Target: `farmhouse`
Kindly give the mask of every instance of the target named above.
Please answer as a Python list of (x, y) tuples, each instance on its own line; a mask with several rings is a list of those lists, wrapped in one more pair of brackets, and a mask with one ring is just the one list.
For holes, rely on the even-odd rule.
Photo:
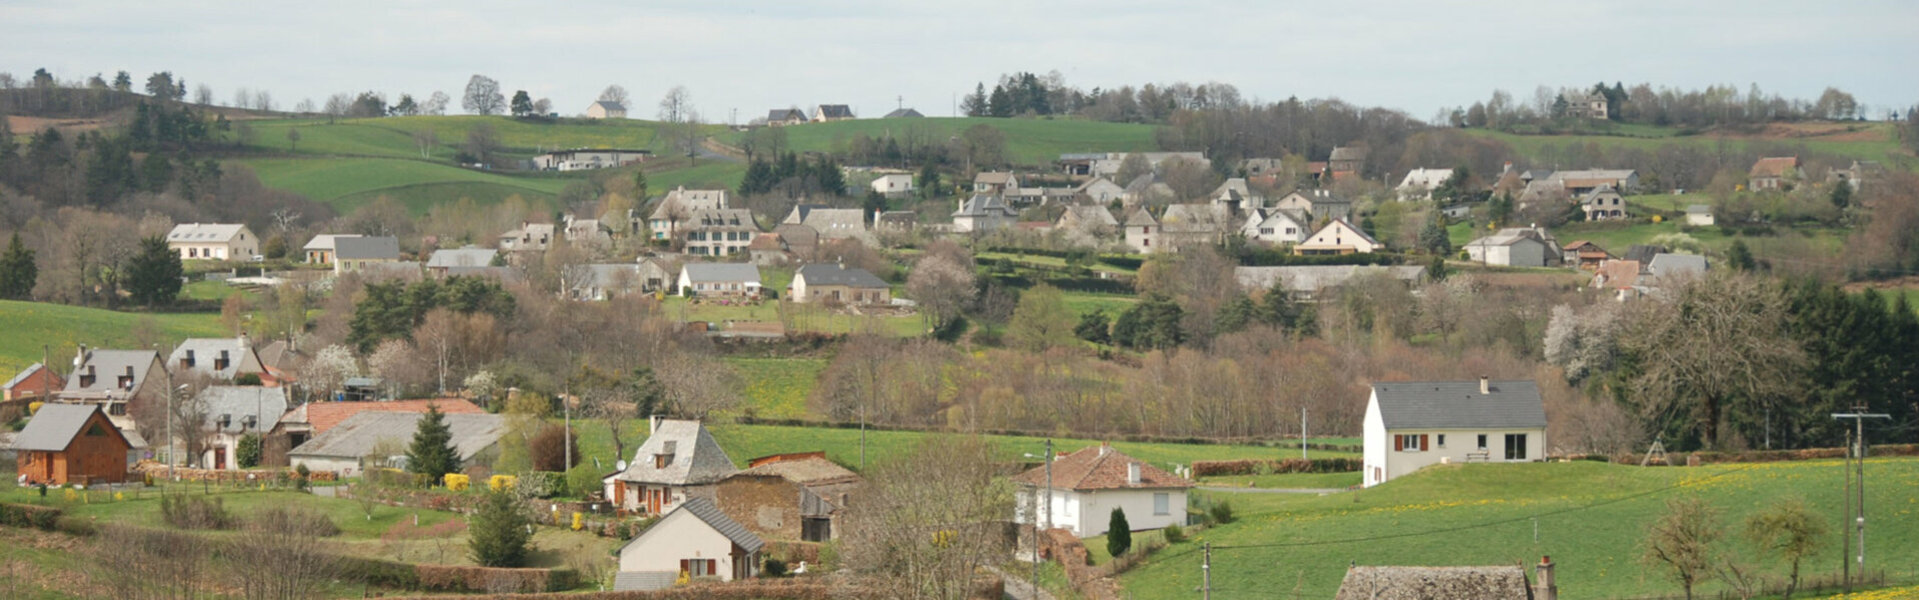
[(1004, 203), (999, 196), (982, 193), (976, 193), (960, 203), (959, 208), (952, 214), (953, 224), (953, 231), (958, 233), (987, 232), (1011, 226), (1016, 220), (1019, 213)]
[(1541, 267), (1559, 262), (1559, 253), (1542, 230), (1531, 228), (1506, 228), (1488, 236), (1477, 239), (1464, 246), (1471, 259), (1488, 265), (1523, 267)]
[(1364, 419), (1364, 455), (1363, 486), (1370, 487), (1434, 464), (1466, 462), (1521, 462), (1541, 460), (1544, 456), (1546, 419), (1538, 386), (1533, 381), (1492, 381), (1482, 376), (1477, 382), (1461, 381), (1374, 383)]
[(1364, 146), (1335, 147), (1328, 158), (1328, 170), (1333, 173), (1335, 178), (1342, 177), (1340, 173), (1356, 173), (1362, 170), (1370, 150)]
[(788, 298), (800, 303), (822, 301), (833, 303), (855, 305), (882, 305), (890, 302), (890, 288), (884, 281), (865, 270), (854, 268), (850, 269), (839, 263), (807, 264), (798, 269), (788, 291)]
[(1602, 185), (1586, 193), (1580, 200), (1581, 209), (1585, 212), (1587, 220), (1593, 221), (1627, 218), (1629, 215), (1622, 197), (1611, 185)]
[(1140, 207), (1133, 211), (1128, 217), (1124, 225), (1124, 242), (1135, 251), (1139, 253), (1149, 253), (1155, 250), (1154, 242), (1158, 237), (1159, 222), (1146, 207)]
[(594, 149), (582, 148), (569, 150), (560, 150), (537, 155), (531, 159), (535, 169), (546, 171), (567, 171), (609, 168), (641, 163), (652, 157), (651, 150), (606, 148)]
[(901, 198), (909, 196), (916, 190), (912, 175), (900, 173), (881, 174), (870, 183), (871, 190), (888, 198)]
[(116, 427), (127, 430), (136, 428), (131, 415), (139, 405), (152, 401), (163, 401), (167, 393), (165, 381), (167, 373), (158, 353), (152, 350), (129, 350), (91, 349), (81, 346), (76, 354), (74, 370), (68, 374), (65, 386), (55, 396), (57, 401), (100, 405)]
[(425, 265), (428, 273), (438, 278), (444, 278), (450, 275), (450, 271), (457, 268), (486, 267), (492, 265), (499, 252), (494, 249), (477, 247), (469, 245), (459, 248), (434, 250)]
[(1691, 226), (1711, 226), (1715, 224), (1715, 217), (1711, 207), (1704, 204), (1693, 204), (1687, 206), (1685, 218), (1687, 224)]
[(1308, 231), (1306, 227), (1286, 211), (1275, 209), (1254, 209), (1249, 212), (1248, 217), (1240, 231), (1241, 235), (1250, 241), (1255, 241), (1267, 244), (1296, 244), (1304, 240)]
[(654, 240), (667, 240), (678, 236), (682, 223), (686, 222), (694, 211), (706, 209), (727, 209), (727, 189), (689, 190), (681, 186), (669, 192), (658, 201), (647, 220), (649, 229)]
[(1789, 189), (1791, 184), (1799, 178), (1799, 159), (1795, 156), (1790, 157), (1769, 157), (1758, 159), (1750, 169), (1749, 176), (1748, 189), (1754, 191)]
[(826, 104), (828, 105), (818, 105), (815, 109), (812, 121), (817, 122), (826, 122), (848, 120), (856, 118), (848, 105)]
[(241, 438), (247, 435), (263, 435), (276, 426), (279, 420), (287, 411), (288, 399), (284, 388), (215, 385), (203, 389), (198, 396), (204, 406), (205, 418), (201, 428), (208, 434), (205, 440), (206, 447), (199, 463), (203, 468), (222, 470), (239, 469), (238, 446)]
[(1351, 201), (1332, 194), (1330, 190), (1320, 189), (1301, 189), (1282, 196), (1273, 208), (1291, 212), (1297, 220), (1303, 223), (1327, 219), (1345, 219), (1351, 214), (1353, 205)]
[(1112, 237), (1119, 231), (1119, 223), (1104, 206), (1092, 205), (1068, 205), (1054, 226), (1054, 230), (1061, 232), (1063, 237), (1071, 244), (1086, 246), (1095, 246)]
[(677, 285), (677, 293), (682, 296), (715, 297), (756, 297), (760, 296), (761, 282), (758, 268), (753, 264), (733, 263), (689, 263), (682, 266)]
[(621, 102), (610, 100), (599, 100), (591, 104), (586, 111), (586, 117), (592, 119), (623, 119), (627, 117), (627, 109)]
[(1563, 246), (1563, 258), (1564, 264), (1575, 265), (1579, 270), (1597, 271), (1601, 264), (1614, 258), (1611, 254), (1594, 242), (1583, 240), (1578, 240)]
[[(409, 413), (365, 411), (355, 414), (291, 450), (288, 455), (293, 466), (305, 465), (311, 470), (336, 472), (343, 477), (355, 476), (370, 468), (404, 468), (404, 455), (373, 456), (377, 448), (393, 448), (402, 452), (413, 437), (423, 413)], [(460, 465), (490, 464), (499, 451), (498, 441), (507, 431), (505, 417), (493, 414), (444, 414)]]
[(267, 430), (268, 447), (280, 446), (278, 457), (272, 452), (267, 453), (268, 464), (275, 466), (291, 466), (286, 462), (285, 450), (298, 447), (314, 436), (325, 433), (350, 418), (363, 412), (424, 414), (431, 405), (444, 414), (486, 414), (485, 409), (458, 397), (420, 400), (311, 402), (302, 404), (278, 417), (277, 422)]
[(823, 451), (762, 457), (752, 460), (748, 468), (721, 480), (714, 488), (714, 503), (728, 516), (759, 536), (775, 539), (823, 542), (837, 538), (841, 528), (835, 524), (847, 502), (850, 492), (861, 484), (861, 479), (851, 471), (825, 458)]
[(1294, 247), (1296, 255), (1340, 255), (1358, 253), (1370, 253), (1384, 249), (1384, 245), (1343, 218), (1334, 218), (1331, 222), (1314, 233), (1308, 239)]
[(1001, 172), (987, 171), (976, 174), (973, 184), (973, 191), (978, 194), (984, 194), (1001, 195), (1020, 187), (1017, 175), (1010, 172)]
[[(1064, 528), (1083, 538), (1106, 534), (1112, 511), (1117, 508), (1126, 514), (1127, 523), (1137, 531), (1185, 524), (1187, 490), (1195, 486), (1193, 482), (1121, 453), (1103, 444), (1060, 456), (1052, 460), (1050, 471), (1043, 465), (1015, 476), (1012, 481), (1019, 486), (1018, 522), (1032, 525), (1037, 517), (1042, 529)], [(1038, 515), (1031, 514), (1037, 498), (1046, 498), (1050, 488), (1050, 500)]]
[(1396, 190), (1401, 201), (1431, 199), (1433, 191), (1452, 177), (1453, 169), (1441, 169), (1415, 168), (1408, 172)]
[(804, 112), (796, 108), (788, 108), (784, 109), (770, 109), (766, 121), (766, 125), (776, 127), (802, 124), (808, 120)]
[(166, 238), (169, 248), (178, 253), (182, 260), (249, 260), (258, 254), (259, 240), (244, 224), (209, 224), (193, 223), (178, 225), (171, 230)]
[(700, 256), (728, 256), (745, 251), (759, 231), (758, 227), (749, 209), (703, 209), (690, 212), (678, 227), (684, 234), (684, 247), (687, 253)]
[(1122, 198), (1125, 189), (1104, 177), (1097, 177), (1084, 182), (1075, 189), (1076, 195), (1097, 204), (1104, 206)]
[(864, 210), (857, 208), (832, 208), (824, 205), (810, 204), (801, 204), (794, 207), (781, 223), (807, 226), (816, 232), (821, 240), (835, 240), (849, 238), (855, 238), (870, 246), (874, 244), (874, 240), (866, 227)]
[(313, 237), (303, 248), (306, 263), (317, 265), (332, 265), (335, 259), (337, 241), (341, 239), (359, 237), (357, 234), (321, 234)]
[(632, 462), (612, 478), (610, 497), (619, 509), (649, 515), (658, 515), (670, 511), (694, 498), (711, 498), (713, 484), (738, 471), (724, 451), (699, 421), (653, 417), (650, 436), (635, 452)]
[(915, 109), (902, 107), (888, 113), (882, 117), (887, 119), (906, 118), (922, 118), (925, 116)]
[(398, 262), (400, 258), (398, 240), (394, 237), (379, 237), (361, 236), (336, 239), (336, 259), (333, 265), (335, 275), (374, 269), (376, 264)]
[(551, 223), (535, 223), (523, 222), (519, 228), (504, 233), (499, 237), (498, 250), (502, 252), (532, 251), (536, 252), (544, 251), (553, 240), (555, 233), (555, 226)]
[(726, 515), (708, 499), (696, 498), (679, 505), (644, 532), (622, 547), (619, 552), (619, 572), (615, 575), (614, 591), (660, 590), (672, 587), (681, 575), (691, 578), (713, 577), (725, 582), (755, 577), (764, 541)]
[(25, 482), (50, 485), (116, 483), (126, 481), (130, 451), (135, 447), (96, 405), (47, 404), (41, 407), (14, 440), (12, 450), (16, 453), (20, 478)]
[(566, 283), (570, 297), (575, 300), (588, 301), (600, 301), (626, 296), (644, 291), (645, 282), (641, 276), (641, 265), (637, 263), (584, 264), (574, 272)]

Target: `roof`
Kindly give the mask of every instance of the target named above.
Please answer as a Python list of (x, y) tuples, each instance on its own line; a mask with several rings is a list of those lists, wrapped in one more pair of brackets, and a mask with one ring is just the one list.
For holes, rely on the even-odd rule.
[(99, 411), (99, 404), (71, 404), (49, 403), (42, 405), (28, 422), (25, 428), (15, 436), (12, 449), (18, 451), (64, 451), (93, 414)]
[(742, 263), (688, 263), (683, 266), (683, 272), (689, 281), (695, 283), (718, 282), (760, 282), (760, 274), (757, 265)]
[(921, 118), (925, 116), (918, 111), (911, 108), (900, 108), (886, 114), (883, 118)]
[[(204, 428), (229, 433), (257, 432), (271, 430), (287, 412), (288, 401), (285, 388), (279, 387), (239, 386), (216, 386), (205, 387), (198, 396), (205, 402), (205, 419)], [(219, 427), (219, 419), (227, 416), (227, 426)], [(255, 417), (250, 424), (245, 417)]]
[(1128, 215), (1124, 225), (1128, 227), (1149, 226), (1155, 226), (1159, 223), (1150, 213), (1146, 208), (1142, 206)]
[(1636, 286), (1640, 271), (1641, 263), (1634, 260), (1608, 260), (1600, 265), (1595, 276), (1595, 283), (1611, 288), (1630, 288)]
[[(727, 203), (727, 189), (688, 189), (682, 186), (670, 191), (657, 202), (654, 210), (649, 217), (650, 220), (669, 220), (676, 217), (684, 220), (694, 210), (724, 208)], [(676, 210), (679, 214), (675, 215)]]
[(853, 115), (848, 105), (829, 104), (823, 104), (817, 106), (817, 116), (820, 118), (853, 118)]
[(1421, 168), (1415, 168), (1408, 172), (1398, 187), (1403, 188), (1423, 188), (1429, 190), (1437, 188), (1452, 176), (1453, 169)]
[(1334, 600), (1532, 600), (1531, 588), (1523, 566), (1420, 567), (1355, 566), (1349, 568)]
[(1354, 160), (1363, 161), (1367, 157), (1368, 149), (1363, 146), (1346, 146), (1342, 147), (1337, 147), (1331, 152), (1329, 160), (1334, 161)]
[(313, 237), (303, 248), (305, 250), (334, 250), (339, 239), (362, 237), (357, 234), (321, 234)]
[[(715, 482), (738, 471), (724, 451), (698, 420), (662, 419), (653, 432), (635, 452), (633, 461), (617, 479), (623, 481), (675, 485), (691, 485)], [(663, 467), (656, 466), (655, 456), (672, 455), (672, 461)]]
[[(182, 361), (189, 352), (193, 353), (195, 364), (189, 371), (201, 372), (223, 379), (231, 379), (238, 375), (248, 354), (252, 352), (251, 346), (240, 338), (228, 337), (226, 338), (191, 338), (183, 340), (167, 357), (167, 364), (172, 366), (172, 370), (178, 372)], [(222, 369), (214, 369), (214, 362), (224, 350), (228, 355), (228, 365)]]
[(1003, 216), (1009, 218), (1017, 216), (1017, 211), (1007, 205), (997, 196), (982, 194), (974, 194), (966, 200), (959, 210), (950, 215), (956, 218), (967, 217)]
[(598, 106), (609, 111), (625, 111), (626, 109), (622, 104), (616, 101), (604, 100), (594, 101), (593, 106)]
[(796, 119), (801, 120), (805, 120), (805, 114), (797, 108), (788, 108), (786, 109), (775, 109), (769, 110), (767, 120), (770, 122), (791, 120)]
[[(289, 456), (356, 458), (364, 457), (385, 439), (404, 444), (411, 441), (423, 413), (392, 413), (362, 412), (351, 417), (291, 450)], [(466, 461), (496, 443), (507, 430), (505, 417), (489, 414), (445, 414), (444, 418), (450, 430), (452, 442), (461, 461)]]
[(1568, 170), (1551, 172), (1547, 178), (1565, 181), (1590, 180), (1622, 181), (1636, 176), (1636, 171), (1629, 169), (1585, 169), (1583, 170)]
[[(64, 390), (69, 391), (101, 391), (115, 389), (118, 376), (126, 372), (128, 367), (133, 367), (133, 378), (131, 389), (140, 389), (149, 369), (158, 358), (157, 351), (143, 350), (91, 349), (87, 351), (85, 360), (69, 375)], [(93, 367), (96, 378), (91, 386), (79, 386), (80, 377), (85, 373), (88, 366)]]
[(1758, 159), (1751, 168), (1750, 177), (1780, 177), (1797, 168), (1798, 164), (1798, 157), (1767, 157)]
[(1425, 267), (1415, 266), (1312, 265), (1305, 266), (1235, 267), (1235, 275), (1242, 286), (1249, 289), (1271, 289), (1275, 283), (1282, 285), (1284, 290), (1295, 293), (1314, 292), (1340, 285), (1357, 276), (1372, 274), (1381, 274), (1404, 281), (1417, 282), (1424, 277)]
[(1059, 222), (1064, 223), (1068, 216), (1072, 217), (1072, 223), (1082, 229), (1089, 229), (1103, 227), (1116, 227), (1120, 224), (1105, 207), (1093, 205), (1073, 205), (1067, 206)]
[(1689, 215), (1712, 215), (1712, 210), (1709, 205), (1701, 204), (1691, 204), (1686, 207), (1685, 212)]
[(795, 274), (796, 279), (804, 279), (808, 285), (833, 285), (860, 288), (888, 288), (888, 284), (876, 276), (865, 270), (856, 268), (849, 268), (837, 263), (804, 264)]
[(1230, 229), (1228, 222), (1231, 216), (1224, 206), (1213, 204), (1175, 204), (1167, 206), (1160, 220), (1163, 233), (1219, 233)]
[(240, 234), (246, 227), (242, 224), (211, 224), (193, 223), (178, 225), (171, 230), (166, 238), (169, 243), (194, 243), (225, 242), (230, 241)]
[(1668, 251), (1665, 247), (1657, 245), (1631, 245), (1622, 258), (1644, 264), (1649, 262), (1657, 255)]
[(989, 171), (976, 174), (974, 180), (974, 184), (1004, 185), (1013, 183), (1016, 177), (1014, 173), (1008, 172), (999, 172)]
[(1539, 390), (1536, 382), (1525, 380), (1489, 381), (1490, 393), (1481, 393), (1481, 381), (1410, 382), (1375, 383), (1372, 387), (1386, 430), (1417, 429), (1525, 429), (1546, 427), (1546, 419)]
[(757, 231), (757, 224), (754, 220), (751, 211), (747, 209), (708, 208), (690, 211), (680, 225), (692, 229), (747, 229)]
[[(1121, 453), (1102, 443), (1054, 458), (1051, 467), (1051, 486), (1057, 488), (1084, 491), (1138, 489), (1179, 489), (1195, 487), (1193, 482)], [(1047, 485), (1047, 467), (1042, 465), (1013, 477), (1014, 482), (1037, 486)], [(1129, 483), (1129, 464), (1139, 464), (1140, 483)]]
[(397, 238), (386, 236), (380, 237), (358, 237), (337, 239), (335, 246), (336, 260), (397, 260), (400, 255)]
[(801, 224), (810, 227), (826, 239), (839, 239), (851, 237), (866, 238), (865, 210), (858, 208), (832, 208), (821, 205), (796, 205), (784, 222)]
[(1705, 272), (1710, 268), (1707, 259), (1703, 256), (1684, 254), (1661, 253), (1654, 256), (1646, 266), (1649, 274), (1654, 276), (1661, 277), (1684, 274), (1696, 274)]
[(1543, 243), (1539, 232), (1531, 228), (1504, 228), (1490, 235), (1469, 242), (1466, 246), (1508, 246), (1529, 240)]
[[(1326, 247), (1330, 245), (1315, 245), (1310, 240), (1328, 229), (1339, 227), (1353, 234), (1371, 246), (1384, 246), (1380, 242), (1343, 218), (1334, 218), (1325, 226), (1309, 235), (1307, 243), (1301, 244), (1302, 247)], [(1343, 246), (1351, 244), (1340, 244)]]
[(481, 248), (469, 245), (459, 248), (435, 250), (430, 256), (426, 264), (426, 268), (477, 267), (490, 266), (499, 251), (491, 248)]
[(457, 398), (442, 398), (390, 401), (333, 402), (316, 402), (304, 404), (286, 414), (280, 421), (308, 423), (315, 434), (322, 433), (335, 427), (352, 416), (365, 412), (422, 414), (430, 403), (436, 405), (443, 414), (485, 414), (485, 410), (468, 401)]
[[(640, 265), (636, 263), (603, 263), (582, 265), (581, 277), (567, 283), (570, 288), (577, 290), (593, 287), (604, 289), (615, 289), (616, 285), (637, 289), (640, 285)], [(630, 274), (629, 279), (623, 282), (621, 273)]]
[[(664, 516), (661, 520), (670, 519), (683, 512), (697, 518), (728, 539), (742, 550), (749, 554), (761, 550), (765, 545), (763, 540), (740, 524), (725, 515), (710, 499), (702, 497), (691, 497)], [(622, 552), (648, 538), (645, 532), (620, 548)]]
[(739, 474), (777, 476), (802, 485), (813, 486), (852, 482), (860, 479), (857, 474), (823, 457), (811, 456), (792, 460), (780, 460), (764, 463), (739, 472)]

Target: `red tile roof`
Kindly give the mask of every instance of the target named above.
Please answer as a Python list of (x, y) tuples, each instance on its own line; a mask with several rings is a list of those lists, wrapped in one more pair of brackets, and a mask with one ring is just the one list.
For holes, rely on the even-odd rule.
[(356, 414), (363, 412), (382, 412), (425, 413), (429, 404), (436, 404), (442, 414), (484, 414), (485, 410), (461, 398), (417, 399), (416, 400), (353, 402), (325, 402), (311, 403), (301, 407), (306, 413), (306, 421), (310, 425), (315, 436), (328, 430)]
[[(1084, 491), (1127, 489), (1158, 489), (1195, 487), (1193, 482), (1116, 451), (1105, 445), (1101, 445), (1060, 456), (1052, 463), (1052, 487)], [(1015, 482), (1038, 486), (1047, 485), (1046, 467), (1043, 465), (1013, 477)], [(1140, 482), (1136, 484), (1128, 482), (1128, 464), (1139, 464)]]

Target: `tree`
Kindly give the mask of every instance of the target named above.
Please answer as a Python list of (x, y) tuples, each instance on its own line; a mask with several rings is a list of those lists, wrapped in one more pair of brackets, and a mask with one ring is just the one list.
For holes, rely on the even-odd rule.
[(403, 93), (395, 104), (387, 111), (394, 116), (415, 116), (419, 114), (419, 106), (410, 94)]
[(1006, 163), (1006, 135), (997, 128), (983, 123), (970, 127), (961, 133), (961, 138), (970, 169), (990, 169)]
[(979, 437), (929, 436), (907, 454), (881, 462), (867, 472), (867, 482), (847, 504), (843, 546), (847, 565), (867, 576), (882, 597), (958, 600), (969, 597), (977, 568), (1001, 561), (1008, 550), (997, 524), (1015, 509), (1001, 448)]
[(132, 84), (130, 75), (125, 69), (117, 72), (112, 84), (112, 89), (116, 91), (125, 93), (132, 91)]
[(1109, 555), (1116, 557), (1123, 555), (1131, 548), (1131, 529), (1124, 511), (1119, 507), (1114, 507), (1110, 514), (1108, 536), (1106, 544)]
[(482, 165), (491, 165), (501, 146), (499, 135), (489, 123), (481, 123), (469, 130), (462, 150), (467, 156), (465, 158)]
[(530, 520), (525, 514), (523, 506), (511, 490), (487, 492), (470, 520), (469, 531), (469, 549), (473, 560), (482, 567), (516, 568), (524, 565), (531, 534), (529, 530)]
[(447, 473), (458, 472), (460, 459), (453, 445), (450, 428), (436, 404), (430, 404), (427, 411), (418, 422), (414, 436), (407, 452), (409, 472), (426, 475), (433, 484), (438, 485)]
[(1747, 419), (1795, 392), (1807, 357), (1790, 332), (1786, 299), (1776, 284), (1750, 275), (1720, 273), (1673, 283), (1672, 294), (1639, 307), (1620, 344), (1635, 373), (1629, 387), (1642, 412), (1659, 422), (1672, 421), (1681, 428), (1679, 433), (1696, 435), (1705, 448), (1719, 448), (1721, 428), (1730, 415)]
[(1829, 201), (1836, 207), (1842, 209), (1849, 207), (1851, 205), (1852, 187), (1848, 181), (1839, 181), (1834, 184), (1829, 195)]
[(1751, 272), (1757, 268), (1757, 264), (1752, 253), (1743, 240), (1735, 239), (1728, 249), (1726, 259), (1727, 263), (1733, 270), (1741, 272)]
[(1682, 497), (1667, 500), (1667, 510), (1648, 529), (1640, 562), (1652, 568), (1669, 570), (1668, 576), (1681, 585), (1688, 600), (1693, 599), (1693, 587), (1703, 578), (1707, 576), (1715, 563), (1715, 544), (1723, 535), (1719, 527), (1717, 510), (1698, 497)]
[(1789, 600), (1799, 583), (1801, 563), (1819, 552), (1821, 540), (1827, 536), (1828, 524), (1818, 516), (1803, 498), (1789, 497), (1778, 501), (1761, 511), (1750, 516), (1746, 522), (1746, 535), (1762, 554), (1785, 560), (1790, 566), (1788, 585), (1782, 597)]
[(1450, 255), (1453, 250), (1449, 235), (1445, 227), (1442, 216), (1435, 215), (1427, 220), (1419, 235), (1419, 249), (1438, 256)]
[[(559, 425), (546, 425), (528, 443), (529, 456), (535, 471), (563, 472), (578, 464), (582, 457), (578, 449), (577, 434), (569, 435), (565, 428)], [(566, 462), (569, 455), (572, 459), (572, 465)]]
[(552, 114), (552, 101), (548, 98), (543, 97), (533, 102), (533, 116), (546, 116)]
[(612, 84), (605, 88), (598, 97), (598, 101), (617, 104), (623, 107), (627, 105), (629, 98), (628, 92), (623, 86), (616, 84)]
[(290, 152), (297, 152), (297, 144), (302, 137), (298, 129), (289, 127), (287, 131), (286, 138), (289, 142)]
[(684, 86), (676, 85), (663, 96), (658, 105), (658, 119), (663, 122), (670, 123), (679, 123), (685, 121), (692, 107), (690, 93)]
[(1117, 179), (1115, 183), (1122, 186), (1128, 185), (1139, 176), (1153, 173), (1153, 165), (1144, 153), (1134, 152), (1128, 154), (1122, 159), (1116, 175)]
[(447, 108), (450, 103), (450, 97), (442, 91), (436, 91), (431, 94), (426, 102), (421, 105), (419, 113), (425, 115), (444, 115)]
[(929, 199), (939, 197), (941, 177), (936, 165), (932, 161), (928, 161), (922, 165), (917, 177), (916, 186), (923, 196)]
[[(168, 72), (158, 72), (151, 75), (146, 82), (145, 89), (149, 95), (157, 99), (173, 99), (175, 87), (172, 74)], [(36, 72), (36, 88), (40, 77), (38, 77), (43, 71)]]
[(1062, 294), (1058, 288), (1042, 283), (1023, 293), (1008, 325), (1008, 337), (1013, 346), (1033, 352), (1043, 352), (1048, 349), (1075, 345), (1075, 319), (1072, 312), (1066, 305)]
[(171, 303), (178, 295), (182, 287), (183, 266), (179, 255), (169, 247), (163, 237), (157, 235), (141, 239), (138, 252), (127, 264), (126, 287), (134, 302), (151, 307)]
[(17, 230), (12, 235), (5, 254), (0, 256), (0, 298), (17, 300), (30, 298), (38, 275), (34, 250), (26, 249)]
[(534, 109), (532, 101), (528, 93), (524, 90), (518, 90), (513, 96), (511, 102), (511, 114), (516, 117), (525, 117), (534, 115)]
[(432, 148), (438, 145), (439, 141), (434, 130), (429, 128), (415, 131), (412, 136), (417, 148), (419, 149), (422, 159), (427, 159)]
[(262, 455), (262, 438), (257, 434), (247, 434), (240, 439), (235, 448), (235, 460), (241, 469), (249, 469), (259, 465)]
[(1103, 309), (1082, 315), (1074, 330), (1076, 336), (1080, 339), (1097, 344), (1105, 344), (1110, 342), (1110, 320)]
[(462, 101), (462, 108), (468, 112), (483, 115), (496, 115), (506, 108), (506, 101), (497, 81), (479, 74), (475, 74), (470, 78), (465, 90)]
[(929, 325), (935, 329), (943, 328), (960, 315), (962, 309), (978, 292), (971, 254), (951, 241), (940, 241), (929, 245), (908, 276), (906, 290), (920, 305)]

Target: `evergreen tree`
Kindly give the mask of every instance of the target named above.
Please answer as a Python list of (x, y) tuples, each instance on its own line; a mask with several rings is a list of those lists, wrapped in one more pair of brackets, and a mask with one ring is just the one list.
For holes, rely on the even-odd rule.
[(1110, 515), (1107, 545), (1107, 550), (1111, 556), (1116, 557), (1123, 555), (1130, 549), (1131, 543), (1130, 526), (1122, 509), (1115, 506)]
[(173, 302), (182, 288), (183, 267), (179, 255), (168, 246), (164, 238), (156, 235), (141, 240), (139, 252), (129, 260), (126, 271), (126, 286), (134, 302), (151, 307)]
[(1432, 254), (1440, 256), (1450, 255), (1453, 250), (1449, 235), (1444, 225), (1442, 215), (1427, 220), (1419, 235), (1418, 241), (1420, 249)]
[(916, 183), (923, 196), (930, 199), (938, 196), (941, 178), (938, 170), (934, 164), (930, 161), (921, 166)]
[(1749, 272), (1755, 270), (1757, 265), (1753, 255), (1743, 240), (1735, 240), (1727, 250), (1727, 264), (1736, 271)]
[(822, 191), (831, 196), (839, 196), (845, 193), (846, 186), (843, 172), (837, 162), (829, 155), (822, 155), (813, 167), (814, 175)]
[(999, 118), (1006, 118), (1015, 115), (1012, 98), (1004, 87), (996, 85), (991, 94), (988, 101), (988, 116)]
[(1448, 274), (1443, 256), (1435, 256), (1429, 264), (1426, 270), (1427, 279), (1435, 282), (1444, 281)]
[(35, 252), (25, 248), (17, 230), (12, 236), (5, 254), (0, 256), (0, 298), (9, 299), (25, 299), (30, 296), (37, 279), (37, 265), (35, 261)]
[(528, 93), (524, 90), (518, 90), (512, 98), (510, 110), (513, 116), (520, 117), (533, 116), (534, 110), (532, 101)]
[(1082, 340), (1098, 344), (1106, 344), (1111, 340), (1109, 319), (1104, 310), (1097, 310), (1090, 313), (1084, 314), (1075, 328), (1075, 335)]
[(1842, 209), (1849, 207), (1851, 202), (1852, 190), (1852, 186), (1847, 182), (1841, 181), (1836, 183), (1830, 193), (1829, 198), (1830, 202), (1835, 206)]
[(516, 568), (524, 565), (530, 537), (529, 521), (516, 497), (509, 490), (488, 492), (470, 520), (469, 531), (469, 549), (473, 560), (482, 567)]
[(636, 166), (634, 178), (634, 198), (637, 203), (643, 205), (649, 198), (648, 182), (644, 171)]
[(411, 444), (407, 452), (409, 472), (425, 475), (436, 485), (443, 480), (445, 474), (459, 471), (459, 457), (453, 446), (450, 428), (436, 405), (430, 404), (426, 413), (419, 421)]
[(1244, 330), (1251, 323), (1255, 320), (1259, 309), (1251, 300), (1244, 296), (1239, 296), (1224, 306), (1215, 317), (1214, 326), (1214, 334), (1223, 335)]

